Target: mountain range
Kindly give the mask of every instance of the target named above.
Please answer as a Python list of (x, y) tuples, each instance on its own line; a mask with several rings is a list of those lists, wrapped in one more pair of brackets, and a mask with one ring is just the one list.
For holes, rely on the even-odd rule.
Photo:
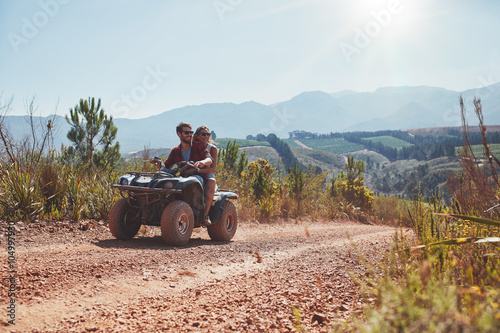
[[(333, 132), (391, 130), (425, 127), (461, 126), (460, 110), (458, 98), (462, 95), (467, 105), (469, 125), (477, 124), (472, 102), (474, 96), (481, 97), (485, 124), (493, 125), (500, 124), (500, 82), (478, 89), (472, 89), (460, 92), (434, 87), (422, 86), (390, 87), (380, 88), (373, 92), (344, 91), (333, 93), (318, 91), (304, 92), (287, 101), (266, 105), (251, 101), (239, 104), (229, 103), (214, 103), (176, 108), (151, 117), (137, 119), (115, 118), (114, 122), (118, 129), (117, 139), (120, 143), (122, 154), (140, 150), (146, 146), (153, 148), (171, 148), (179, 143), (174, 128), (180, 121), (190, 122), (195, 128), (200, 125), (206, 125), (216, 133), (217, 137), (244, 138), (248, 135), (275, 133), (278, 137), (287, 138), (290, 131), (303, 130), (316, 133), (328, 133)], [(7, 116), (3, 119), (17, 140), (24, 136), (26, 125), (26, 116)], [(54, 116), (57, 130), (55, 137), (56, 148), (62, 143), (69, 144), (65, 136), (70, 127), (62, 116)]]

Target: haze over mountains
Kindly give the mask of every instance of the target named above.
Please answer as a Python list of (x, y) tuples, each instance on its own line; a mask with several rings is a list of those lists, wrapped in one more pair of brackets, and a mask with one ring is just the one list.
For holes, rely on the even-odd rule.
[[(183, 107), (164, 112), (158, 115), (140, 119), (115, 118), (114, 122), (118, 129), (117, 139), (120, 143), (122, 154), (140, 150), (147, 146), (154, 148), (170, 148), (179, 143), (174, 128), (181, 121), (190, 122), (195, 128), (200, 125), (206, 125), (220, 137), (243, 138), (250, 135), (274, 133), (283, 138), (288, 137), (288, 133), (295, 130), (302, 130), (318, 133), (357, 131), (393, 130), (426, 127), (461, 126), (458, 98), (461, 93), (468, 105), (468, 120), (470, 125), (478, 124), (471, 104), (474, 96), (481, 97), (485, 123), (491, 125), (500, 124), (500, 82), (480, 89), (472, 89), (461, 92), (452, 91), (441, 88), (423, 86), (413, 87), (392, 87), (380, 88), (373, 92), (343, 91), (331, 94), (319, 91), (305, 92), (296, 96), (289, 100), (271, 105), (264, 105), (252, 101), (239, 104), (227, 103), (215, 103)], [(13, 134), (20, 138), (26, 120), (21, 116), (8, 116), (6, 121)], [(58, 117), (58, 134), (55, 139), (56, 146), (68, 141), (64, 138), (70, 127), (62, 117)], [(106, 100), (102, 104), (106, 112)]]

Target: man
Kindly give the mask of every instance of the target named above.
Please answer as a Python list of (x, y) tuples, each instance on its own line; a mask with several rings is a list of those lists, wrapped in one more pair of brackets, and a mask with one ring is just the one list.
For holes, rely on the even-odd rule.
[[(206, 148), (202, 142), (196, 142), (192, 143), (193, 132), (192, 127), (189, 123), (181, 122), (176, 126), (176, 132), (180, 139), (180, 145), (173, 148), (164, 163), (164, 167), (168, 169), (172, 167), (173, 165), (183, 161), (189, 161), (194, 162), (194, 166), (198, 168), (207, 167), (214, 163), (207, 146)], [(200, 174), (198, 175), (194, 175), (200, 182), (204, 186), (206, 179), (206, 174)], [(211, 225), (210, 219), (206, 213), (205, 215), (203, 225), (207, 226)], [(211, 198), (205, 198), (205, 203), (212, 202)]]

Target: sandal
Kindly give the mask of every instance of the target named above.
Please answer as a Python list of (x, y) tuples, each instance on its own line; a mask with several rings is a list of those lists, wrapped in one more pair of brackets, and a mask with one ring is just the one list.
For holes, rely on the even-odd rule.
[(209, 215), (205, 215), (204, 218), (203, 226), (210, 226), (212, 224), (209, 218)]

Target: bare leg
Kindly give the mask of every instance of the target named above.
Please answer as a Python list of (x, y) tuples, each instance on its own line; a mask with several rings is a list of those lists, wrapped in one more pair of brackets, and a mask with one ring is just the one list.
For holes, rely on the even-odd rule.
[(215, 191), (216, 184), (216, 180), (212, 178), (209, 178), (206, 184), (207, 188), (206, 191), (206, 195), (205, 199), (206, 207), (205, 214), (208, 215), (213, 199)]

